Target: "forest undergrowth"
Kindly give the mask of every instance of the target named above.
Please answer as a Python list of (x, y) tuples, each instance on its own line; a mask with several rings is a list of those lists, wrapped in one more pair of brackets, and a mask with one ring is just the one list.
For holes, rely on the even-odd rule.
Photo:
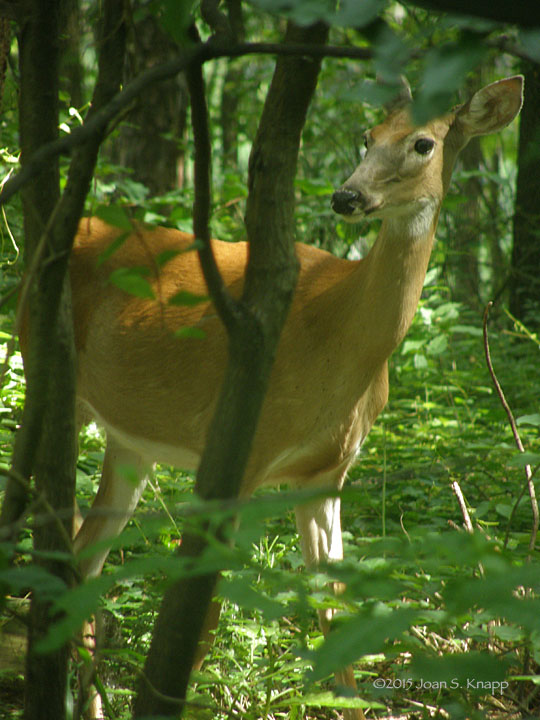
[[(361, 697), (371, 708), (368, 716), (411, 718), (535, 717), (540, 711), (538, 664), (540, 660), (538, 558), (529, 546), (537, 546), (531, 500), (526, 485), (525, 464), (537, 468), (540, 458), (538, 401), (533, 389), (539, 385), (538, 339), (497, 307), (490, 316), (489, 338), (494, 368), (514, 414), (526, 454), (518, 452), (507, 417), (487, 370), (482, 333), (482, 317), (449, 300), (445, 287), (428, 283), (412, 329), (390, 362), (390, 400), (364, 446), (343, 493), (344, 563), (309, 574), (303, 567), (292, 509), (299, 496), (270, 490), (244, 505), (216, 511), (236, 514), (235, 550), (221, 546), (207, 562), (225, 568), (219, 591), (225, 605), (214, 645), (201, 671), (194, 676), (188, 718), (339, 718), (339, 708), (359, 701), (334, 695), (330, 676), (335, 668), (354, 661)], [(134, 518), (112, 552), (103, 578), (53, 596), (68, 615), (57, 632), (70, 632), (99, 603), (105, 629), (100, 655), (100, 678), (112, 718), (129, 718), (130, 699), (146, 652), (164, 583), (179, 572), (172, 553), (181, 540), (182, 515), (201, 511), (190, 503), (192, 479), (170, 468), (159, 468)], [(18, 545), (17, 572), (3, 568), (2, 580), (12, 586), (1, 620), (4, 637), (17, 637), (12, 628), (27, 586), (46, 581), (30, 564), (30, 530)], [(2, 464), (7, 467), (24, 393), (20, 355), (13, 354), (3, 382), (1, 415)], [(83, 434), (77, 473), (83, 511), (96, 487), (103, 454), (102, 435), (94, 425)], [(21, 660), (4, 653), (0, 668), (0, 696), (12, 719), (20, 716)], [(324, 642), (316, 622), (316, 609), (336, 605), (328, 580), (344, 581), (346, 589), (336, 601), (340, 611), (330, 637)], [(1, 341), (9, 342), (10, 319), (6, 317)]]

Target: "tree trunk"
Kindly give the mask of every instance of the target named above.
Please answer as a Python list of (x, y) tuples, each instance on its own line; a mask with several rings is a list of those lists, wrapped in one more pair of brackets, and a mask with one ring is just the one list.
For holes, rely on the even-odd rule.
[[(509, 279), (509, 270), (510, 262), (503, 249), (501, 240), (505, 233), (508, 218), (501, 208), (501, 188), (499, 183), (490, 178), (487, 183), (485, 198), (487, 211), (486, 230), (490, 262), (490, 283), (488, 291), (483, 298), (484, 303), (490, 299), (496, 300), (507, 286)], [(500, 166), (502, 154), (501, 148), (496, 148), (490, 158), (486, 158), (488, 171), (494, 176), (498, 176), (500, 172)]]
[(516, 200), (513, 228), (514, 238), (510, 284), (510, 310), (519, 319), (527, 324), (531, 324), (536, 328), (540, 327), (540, 174), (538, 170), (540, 161), (540, 68), (537, 64), (524, 64), (525, 86), (524, 104), (521, 113), (518, 156), (518, 168)]
[[(482, 191), (482, 186), (478, 177), (473, 175), (467, 179), (463, 185), (462, 193), (467, 199), (457, 210), (458, 224), (450, 245), (449, 267), (452, 280), (452, 293), (455, 300), (470, 306), (478, 306), (480, 301), (478, 259), (479, 255), (481, 231), (480, 222), (480, 195)], [(479, 171), (482, 163), (482, 154), (479, 138), (473, 138), (461, 154), (460, 158), (462, 166), (465, 171)]]
[[(75, 428), (75, 360), (70, 291), (67, 273), (70, 250), (90, 183), (103, 134), (97, 134), (74, 153), (65, 190), (60, 200), (58, 162), (51, 162), (26, 184), (22, 193), (25, 231), (25, 254), (27, 293), (23, 290), (20, 302), (26, 319), (21, 339), (25, 357), (26, 399), (21, 428), (16, 437), (11, 469), (0, 521), (16, 534), (17, 522), (29, 501), (30, 475), (34, 474), (36, 493), (32, 508), (35, 517), (34, 546), (39, 563), (65, 585), (72, 581), (71, 542), (77, 448)], [(56, 139), (58, 126), (59, 52), (61, 32), (61, 0), (33, 0), (26, 7), (28, 13), (21, 20), (19, 48), (21, 84), (20, 105), (21, 158), (24, 165), (43, 144)], [(51, 624), (58, 619), (51, 611), (50, 587), (45, 594), (35, 585), (32, 593), (27, 657), (24, 716), (26, 720), (61, 720), (65, 715), (69, 641), (56, 651), (38, 653), (36, 643), (48, 634)], [(104, 3), (105, 37), (100, 54), (100, 69), (92, 111), (108, 100), (119, 88), (121, 74), (114, 76), (117, 53), (123, 58), (123, 8), (113, 0)]]
[[(40, 254), (44, 258), (48, 254), (49, 265), (38, 261), (29, 296), (29, 351), (25, 369), (27, 377), (27, 398), (23, 419), (23, 430), (18, 436), (13, 459), (12, 476), (27, 482), (34, 469), (37, 493), (47, 502), (37, 506), (46, 519), (34, 528), (34, 548), (38, 554), (64, 552), (69, 560), (70, 518), (60, 514), (73, 506), (75, 469), (74, 408), (74, 357), (68, 293), (51, 251), (40, 243), (59, 200), (59, 181), (58, 162), (54, 162), (30, 181), (22, 193), (25, 231), (25, 256), (27, 268)], [(20, 72), (21, 76), (20, 121), (22, 162), (29, 158), (41, 145), (56, 138), (58, 125), (58, 106), (59, 24), (60, 2), (56, 0), (45, 3), (33, 0), (20, 32)], [(35, 643), (47, 633), (54, 618), (51, 613), (49, 598), (44, 601), (37, 587), (32, 595), (26, 673), (24, 717), (28, 720), (49, 719), (61, 720), (65, 715), (68, 645), (44, 655), (37, 655)], [(67, 584), (70, 578), (69, 562), (43, 560), (39, 563)], [(44, 327), (42, 323), (49, 301), (51, 325)], [(33, 453), (28, 453), (31, 442)]]
[(80, 11), (79, 0), (63, 0), (62, 5), (63, 16), (62, 23), (65, 30), (62, 39), (62, 47), (60, 80), (62, 88), (68, 94), (70, 106), (80, 110), (84, 104), (83, 89), (83, 73), (80, 50), (81, 36)]
[[(122, 167), (133, 171), (132, 178), (146, 186), (152, 196), (168, 192), (180, 186), (179, 178), (184, 175), (179, 170), (184, 154), (182, 146), (186, 124), (188, 100), (184, 74), (180, 74), (166, 81), (154, 84), (138, 97), (135, 107), (129, 112), (117, 138), (112, 142), (111, 159)], [(164, 62), (177, 52), (177, 46), (160, 25), (155, 15), (148, 11), (133, 27), (133, 39), (128, 51), (125, 73), (127, 82), (150, 67)]]
[[(228, 63), (223, 83), (221, 95), (220, 120), (222, 143), (222, 171), (238, 169), (238, 111), (241, 95), (240, 91), (244, 70), (236, 63)], [(228, 0), (228, 18), (236, 42), (243, 42), (245, 34), (241, 4), (241, 0)]]
[[(49, 373), (48, 404), (43, 426), (34, 470), (36, 491), (46, 499), (49, 507), (40, 508), (45, 515), (45, 519), (34, 527), (34, 548), (37, 553), (64, 553), (64, 560), (42, 560), (37, 562), (67, 585), (72, 581), (71, 550), (72, 520), (75, 486), (75, 468), (77, 453), (74, 415), (75, 409), (75, 371), (69, 286), (66, 281), (57, 318), (56, 336), (51, 338), (51, 351), (47, 359), (40, 358), (41, 371)], [(50, 596), (42, 597), (37, 587), (32, 596), (30, 615), (25, 690), (25, 720), (60, 720), (65, 717), (67, 678), (70, 642), (53, 652), (40, 653), (35, 650), (36, 643), (48, 634), (51, 625), (60, 618), (51, 609)]]
[[(279, 58), (269, 91), (251, 157), (246, 222), (250, 251), (244, 294), (236, 309), (238, 313), (225, 319), (230, 339), (230, 357), (222, 390), (197, 477), (196, 492), (205, 499), (237, 498), (242, 481), (280, 334), (293, 293), (298, 271), (294, 248), (294, 194), (293, 187), (300, 137), (309, 103), (316, 84), (319, 62), (298, 58)], [(174, 582), (165, 593), (135, 707), (135, 716), (179, 715), (183, 707), (190, 673), (203, 623), (215, 589), (217, 572)], [(198, 560), (209, 547), (205, 534), (186, 533), (178, 554), (196, 567)], [(300, 29), (289, 25), (286, 39), (290, 41), (324, 43), (328, 32), (321, 26)], [(214, 534), (220, 540), (226, 533), (222, 526)]]

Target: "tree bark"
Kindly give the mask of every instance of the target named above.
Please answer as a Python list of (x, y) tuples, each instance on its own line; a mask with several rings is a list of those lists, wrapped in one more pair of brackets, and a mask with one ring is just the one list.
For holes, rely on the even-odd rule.
[(83, 89), (83, 70), (81, 62), (81, 35), (80, 0), (63, 0), (62, 5), (63, 18), (62, 23), (65, 30), (63, 34), (62, 43), (60, 80), (62, 88), (68, 94), (70, 106), (80, 110), (84, 104)]
[[(19, 57), (21, 80), (19, 109), (21, 149), (21, 162), (23, 166), (39, 147), (57, 139), (58, 117), (58, 50), (57, 46), (59, 2), (40, 3), (36, 0), (28, 5), (28, 13), (21, 21), (19, 37)], [(28, 502), (28, 482), (32, 471), (47, 401), (45, 376), (29, 372), (29, 380), (21, 428), (16, 437), (12, 462), (12, 475), (8, 480), (0, 521), (0, 525), (9, 526), (21, 516)], [(37, 250), (42, 233), (59, 197), (59, 179), (58, 162), (56, 158), (32, 177), (22, 192), (25, 238), (25, 263), (28, 267)]]
[[(281, 331), (294, 290), (297, 273), (297, 262), (294, 249), (294, 194), (293, 187), (300, 137), (309, 103), (315, 88), (320, 61), (297, 58), (279, 58), (268, 94), (251, 156), (246, 221), (250, 252), (244, 292), (240, 301), (232, 307), (225, 301), (222, 316), (229, 332), (230, 355), (223, 386), (197, 477), (196, 490), (203, 499), (230, 499), (238, 496)], [(183, 710), (189, 677), (203, 623), (215, 589), (218, 573), (209, 573), (174, 582), (165, 593), (135, 706), (135, 716), (178, 715)], [(188, 532), (184, 536), (179, 555), (195, 567), (209, 546), (205, 533), (211, 532), (208, 526), (203, 533)], [(286, 41), (325, 43), (327, 30), (320, 26), (300, 29), (289, 25)], [(220, 527), (211, 534), (219, 540), (226, 536), (226, 528)]]
[[(36, 470), (36, 488), (53, 510), (73, 506), (75, 456), (73, 432), (62, 438), (58, 447), (53, 446), (58, 421), (62, 432), (73, 423), (74, 407), (73, 353), (67, 312), (69, 301), (61, 275), (56, 277), (54, 256), (49, 255), (48, 271), (41, 265), (37, 268), (29, 299), (30, 330), (29, 335), (30, 351), (26, 361), (27, 393), (22, 428), (16, 440), (10, 485), (3, 510), (19, 512), (22, 508), (8, 505), (13, 498), (24, 504), (26, 499), (17, 478), (27, 482), (32, 471)], [(23, 163), (41, 145), (56, 138), (58, 123), (58, 77), (60, 28), (59, 24), (60, 0), (44, 3), (34, 0), (21, 29), (19, 46), (21, 82), (20, 109), (21, 154)], [(26, 672), (24, 718), (30, 720), (65, 717), (65, 705), (68, 653), (67, 645), (45, 655), (37, 656), (34, 644), (46, 634), (53, 620), (49, 601), (43, 601), (37, 588), (33, 594), (31, 604)], [(41, 241), (59, 200), (59, 170), (56, 161), (32, 179), (23, 192), (25, 239), (25, 256), (27, 267), (40, 252)], [(50, 521), (35, 528), (34, 547), (38, 553), (59, 552), (70, 553), (65, 539), (70, 537), (70, 521), (52, 516)], [(41, 561), (41, 565), (65, 582), (69, 582), (69, 563)], [(44, 303), (49, 304), (54, 305), (51, 311), (52, 327), (42, 327)], [(54, 447), (57, 457), (50, 457)]]
[[(233, 170), (238, 170), (238, 135), (239, 129), (238, 112), (241, 96), (240, 90), (244, 71), (237, 63), (229, 63), (224, 77), (221, 95), (220, 118), (222, 146), (222, 171)], [(228, 17), (231, 30), (236, 42), (244, 42), (245, 32), (242, 11), (241, 0), (228, 0)]]
[(514, 238), (510, 284), (510, 310), (522, 322), (533, 324), (535, 328), (540, 327), (540, 175), (538, 171), (540, 159), (540, 66), (524, 63), (525, 87), (524, 104), (521, 112), (518, 157), (518, 168), (515, 211), (513, 225)]
[[(71, 536), (77, 450), (75, 427), (75, 360), (69, 279), (67, 275), (69, 254), (94, 169), (103, 132), (97, 134), (75, 151), (64, 193), (60, 200), (58, 162), (52, 162), (30, 178), (23, 191), (25, 235), (25, 256), (28, 290), (20, 300), (26, 319), (21, 341), (24, 348), (27, 389), (22, 425), (15, 442), (11, 471), (0, 520), (9, 526), (23, 514), (28, 501), (30, 475), (34, 473), (36, 497), (33, 507), (43, 518), (34, 528), (34, 546), (41, 565), (65, 585), (72, 581)], [(61, 0), (33, 0), (26, 6), (28, 13), (20, 23), (20, 63), (21, 85), (20, 105), (21, 155), (23, 165), (41, 146), (57, 138)], [(57, 618), (52, 612), (50, 594), (44, 597), (35, 586), (31, 603), (26, 675), (24, 716), (26, 720), (61, 720), (65, 715), (66, 686), (69, 642), (53, 652), (37, 653), (36, 643), (45, 636)], [(104, 3), (105, 38), (100, 55), (100, 70), (92, 112), (110, 98), (120, 87), (120, 73), (112, 88), (105, 67), (114, 74), (114, 60), (118, 53), (123, 57), (122, 33), (123, 27), (122, 7), (113, 0)]]
[[(452, 239), (450, 247), (449, 268), (451, 275), (452, 296), (457, 301), (473, 307), (478, 307), (480, 303), (480, 291), (478, 259), (481, 235), (480, 202), (480, 195), (482, 191), (482, 186), (478, 177), (472, 176), (463, 183), (462, 194), (468, 199), (460, 205), (456, 213), (457, 227)], [(478, 138), (474, 138), (462, 152), (460, 160), (465, 171), (479, 171), (482, 163), (482, 152)]]
[[(111, 152), (112, 160), (123, 168), (133, 170), (132, 178), (147, 187), (152, 197), (173, 190), (179, 186), (179, 165), (183, 158), (182, 144), (187, 120), (188, 96), (183, 73), (162, 82), (154, 84), (138, 97), (134, 108), (128, 113), (117, 137), (112, 143)], [(178, 48), (170, 36), (164, 31), (155, 15), (147, 11), (146, 15), (137, 21), (132, 29), (133, 41), (128, 49), (125, 72), (126, 83), (146, 69), (159, 64), (176, 54)], [(141, 13), (141, 6), (133, 9)]]
[[(64, 447), (58, 447), (59, 459), (56, 464), (62, 471), (60, 493), (47, 476), (47, 465), (50, 460), (46, 439), (41, 433), (59, 418), (50, 404), (51, 372), (58, 372), (60, 357), (68, 359), (66, 372), (69, 376), (71, 354), (67, 337), (59, 327), (56, 339), (62, 334), (62, 343), (50, 343), (51, 355), (39, 359), (38, 339), (44, 329), (38, 327), (41, 297), (48, 291), (47, 273), (38, 273), (30, 298), (31, 327), (38, 331), (30, 332), (33, 351), (26, 365), (27, 393), (22, 429), (17, 438), (12, 467), (14, 475), (28, 481), (33, 468), (39, 468), (36, 478), (36, 486), (52, 507), (67, 507), (63, 497), (70, 493), (73, 500), (74, 474), (73, 452)], [(36, 0), (29, 5), (29, 14), (21, 29), (19, 46), (21, 81), (20, 107), (21, 159), (23, 163), (39, 146), (56, 138), (58, 125), (58, 50), (60, 1), (43, 3)], [(52, 621), (50, 603), (41, 601), (38, 592), (34, 592), (31, 604), (27, 653), (24, 716), (26, 720), (65, 718), (65, 705), (68, 653), (67, 645), (46, 655), (37, 655), (34, 649), (36, 641), (46, 634)], [(28, 183), (22, 195), (24, 213), (26, 267), (39, 251), (40, 240), (59, 199), (59, 181), (58, 162), (54, 162)], [(38, 552), (68, 551), (65, 540), (70, 522), (61, 522), (65, 533), (50, 518), (52, 523), (35, 528), (34, 547)], [(69, 377), (62, 399), (66, 402), (65, 417), (67, 423), (73, 415), (73, 397), (68, 386), (73, 378)], [(43, 563), (48, 570), (67, 582), (68, 576), (66, 563)], [(26, 497), (19, 492), (23, 487), (11, 479), (11, 487), (16, 493), (6, 492), (5, 511), (10, 498), (25, 503)], [(65, 310), (68, 300), (59, 288), (55, 315), (59, 303)], [(35, 448), (34, 453), (27, 453), (30, 444)]]

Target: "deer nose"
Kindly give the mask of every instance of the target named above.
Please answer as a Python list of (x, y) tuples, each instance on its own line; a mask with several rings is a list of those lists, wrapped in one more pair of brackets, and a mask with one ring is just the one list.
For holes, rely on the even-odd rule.
[(331, 203), (332, 208), (336, 213), (344, 215), (350, 215), (354, 212), (361, 197), (360, 193), (345, 189), (341, 189), (333, 192)]

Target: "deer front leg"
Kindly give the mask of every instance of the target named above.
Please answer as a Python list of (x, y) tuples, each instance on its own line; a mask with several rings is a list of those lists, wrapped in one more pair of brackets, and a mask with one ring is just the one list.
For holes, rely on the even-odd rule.
[[(343, 559), (343, 550), (340, 515), (340, 497), (332, 497), (308, 502), (295, 508), (297, 528), (300, 536), (302, 552), (307, 567), (312, 568), (322, 563)], [(347, 687), (356, 692), (357, 688), (352, 667), (348, 666), (335, 674), (336, 685)], [(319, 610), (319, 622), (324, 635), (328, 634), (331, 621), (335, 611), (331, 609)], [(365, 720), (364, 715), (361, 709), (344, 709), (344, 720)], [(334, 583), (334, 592), (340, 592), (340, 583)]]
[[(78, 530), (74, 542), (74, 551), (76, 555), (83, 553), (79, 566), (82, 579), (97, 577), (101, 572), (109, 551), (108, 541), (117, 537), (123, 529), (133, 513), (145, 486), (148, 472), (148, 468), (139, 454), (125, 448), (109, 435), (107, 439), (107, 444), (99, 489), (89, 513)], [(82, 645), (88, 652), (88, 659), (80, 674), (80, 686), (79, 709), (88, 720), (101, 720), (104, 716), (100, 695), (93, 685), (97, 651), (96, 617), (84, 623), (82, 630)], [(96, 549), (95, 553), (89, 554), (93, 545)]]

